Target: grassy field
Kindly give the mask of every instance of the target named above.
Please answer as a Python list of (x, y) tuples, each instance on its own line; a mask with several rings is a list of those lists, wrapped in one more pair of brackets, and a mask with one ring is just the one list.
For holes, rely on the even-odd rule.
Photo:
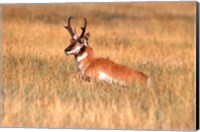
[[(77, 128), (128, 129), (171, 129), (176, 130), (178, 129), (191, 130), (195, 129), (195, 94), (194, 90), (195, 84), (195, 72), (194, 68), (195, 48), (195, 2), (186, 3), (182, 2), (178, 3), (138, 3), (78, 4), (9, 5), (3, 6), (3, 93), (3, 110), (1, 123), (3, 127), (22, 127)], [(81, 27), (84, 15), (88, 20), (88, 24), (87, 31), (91, 33), (90, 44), (94, 50), (97, 56), (108, 58), (118, 63), (140, 70), (151, 77), (153, 81), (153, 85), (149, 88), (144, 86), (129, 86), (125, 88), (115, 85), (110, 85), (101, 82), (97, 83), (88, 83), (76, 77), (77, 73), (74, 57), (65, 55), (64, 50), (69, 44), (70, 36), (68, 32), (63, 28), (69, 15), (77, 18), (72, 22), (74, 27)]]

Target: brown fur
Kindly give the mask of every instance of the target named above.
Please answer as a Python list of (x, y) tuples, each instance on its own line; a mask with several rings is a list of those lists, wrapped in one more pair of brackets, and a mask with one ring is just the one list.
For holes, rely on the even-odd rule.
[[(68, 25), (64, 27), (69, 31), (69, 32), (72, 38), (71, 40), (71, 44), (65, 49), (65, 53), (68, 55), (74, 55), (78, 65), (79, 69), (79, 73), (83, 79), (89, 81), (92, 79), (100, 79), (112, 82), (112, 81), (122, 83), (124, 84), (136, 82), (146, 83), (148, 81), (149, 77), (141, 72), (138, 71), (118, 64), (114, 62), (107, 59), (94, 57), (95, 56), (92, 49), (88, 44), (88, 40), (90, 36), (89, 32), (85, 34), (87, 23), (87, 21), (85, 17), (84, 20), (84, 25), (85, 26), (81, 27), (82, 32), (80, 36), (78, 38), (78, 35), (73, 31), (71, 26), (70, 21), (73, 17), (69, 17), (68, 20)], [(87, 56), (81, 56), (85, 53), (87, 53)], [(100, 77), (101, 74), (101, 79)]]
[(83, 78), (87, 78), (86, 80), (90, 79), (94, 79), (93, 78), (98, 80), (99, 71), (106, 73), (106, 74), (115, 79), (126, 83), (132, 83), (137, 82), (146, 83), (148, 79), (148, 76), (144, 74), (143, 73), (128, 67), (120, 65), (110, 60), (102, 58), (98, 58), (94, 56), (93, 49), (89, 46), (85, 46), (80, 53), (75, 56), (75, 58), (82, 55), (83, 53), (87, 52), (87, 57), (78, 63), (78, 65), (82, 65), (82, 67), (83, 68), (79, 69)]

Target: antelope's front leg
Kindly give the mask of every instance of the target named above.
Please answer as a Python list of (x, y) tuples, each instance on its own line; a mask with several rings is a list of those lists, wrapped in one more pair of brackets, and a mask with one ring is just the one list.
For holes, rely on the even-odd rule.
[(91, 82), (91, 78), (88, 76), (82, 76), (82, 78), (84, 81)]
[(79, 77), (85, 81), (90, 82), (91, 80), (91, 78), (87, 75), (83, 75), (80, 70), (79, 72)]

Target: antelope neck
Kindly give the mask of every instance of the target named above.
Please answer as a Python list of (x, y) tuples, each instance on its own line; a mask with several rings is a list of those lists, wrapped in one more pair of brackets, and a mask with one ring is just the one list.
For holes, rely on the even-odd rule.
[(79, 53), (75, 55), (76, 62), (79, 63), (83, 61), (87, 56), (86, 47), (84, 47), (86, 46), (82, 47)]
[(90, 47), (86, 46), (85, 45), (77, 55), (75, 55), (75, 59), (79, 70), (83, 73), (85, 69), (89, 66), (90, 62), (90, 61), (92, 57), (93, 56), (91, 51), (92, 49)]

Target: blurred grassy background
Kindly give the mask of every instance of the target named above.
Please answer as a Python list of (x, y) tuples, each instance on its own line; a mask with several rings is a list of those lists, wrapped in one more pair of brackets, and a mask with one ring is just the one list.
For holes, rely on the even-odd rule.
[[(94, 4), (90, 3), (74, 4), (45, 4), (3, 5), (3, 110), (2, 127), (9, 127), (13, 126), (18, 127), (83, 128), (142, 129), (170, 129), (195, 130), (195, 124), (194, 64), (195, 52), (195, 2), (178, 2), (138, 3), (98, 3)], [(109, 85), (101, 82), (97, 83), (88, 83), (76, 78), (77, 70), (73, 57), (68, 57), (64, 54), (64, 50), (69, 43), (70, 37), (67, 31), (63, 28), (69, 16), (74, 16), (77, 18), (72, 21), (74, 27), (80, 27), (82, 24), (82, 18), (86, 17), (88, 21), (88, 25), (87, 29), (91, 34), (90, 44), (93, 48), (97, 56), (108, 57), (112, 60), (119, 63), (142, 71), (151, 76), (153, 80), (153, 84), (151, 88), (139, 86), (131, 86), (124, 88), (114, 85)]]

